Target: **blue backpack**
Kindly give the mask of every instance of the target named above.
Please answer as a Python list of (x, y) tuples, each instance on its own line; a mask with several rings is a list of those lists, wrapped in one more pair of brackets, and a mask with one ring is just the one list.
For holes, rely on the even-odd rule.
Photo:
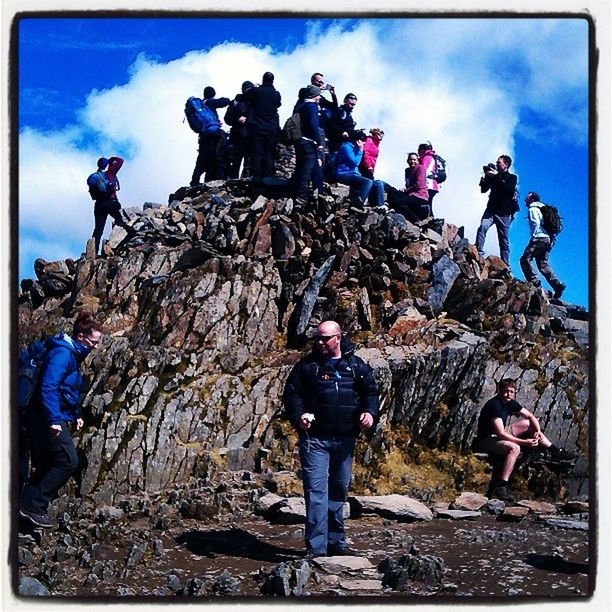
[(204, 101), (196, 97), (190, 97), (185, 104), (185, 115), (191, 129), (198, 134), (211, 134), (220, 131), (220, 123), (214, 111), (208, 107)]
[(43, 362), (47, 352), (47, 348), (43, 342), (39, 340), (35, 340), (20, 352), (18, 362), (18, 402), (20, 411), (28, 408), (38, 384)]
[(100, 200), (104, 199), (110, 195), (111, 184), (105, 172), (101, 170), (99, 170), (91, 174), (87, 179), (87, 183), (90, 195), (93, 200)]

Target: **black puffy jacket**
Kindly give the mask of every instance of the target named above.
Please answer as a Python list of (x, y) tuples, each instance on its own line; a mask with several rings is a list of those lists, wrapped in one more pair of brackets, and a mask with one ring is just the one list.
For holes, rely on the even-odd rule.
[(368, 412), (377, 420), (379, 406), (377, 386), (370, 367), (360, 358), (354, 355), (355, 347), (343, 336), (341, 346), (342, 356), (335, 364), (320, 355), (316, 348), (294, 366), (287, 380), (283, 396), (283, 400), (286, 416), (297, 429), (302, 413), (313, 413), (316, 417), (309, 430), (310, 435), (358, 436), (359, 430), (359, 417), (361, 413)]

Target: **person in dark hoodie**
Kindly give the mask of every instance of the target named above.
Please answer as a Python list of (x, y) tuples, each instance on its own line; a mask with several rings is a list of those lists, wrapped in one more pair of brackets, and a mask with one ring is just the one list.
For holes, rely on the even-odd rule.
[(241, 88), (241, 93), (236, 95), (235, 99), (229, 105), (224, 116), (225, 123), (230, 126), (228, 161), (229, 159), (228, 178), (239, 178), (241, 164), (244, 159), (244, 172), (247, 173), (248, 161), (248, 148), (250, 140), (250, 127), (248, 121), (251, 111), (251, 107), (244, 99), (244, 94), (255, 86), (251, 81), (243, 81)]
[(54, 525), (47, 515), (49, 503), (78, 467), (78, 458), (70, 430), (74, 423), (79, 431), (84, 424), (80, 410), (80, 394), (83, 381), (79, 368), (86, 356), (101, 343), (102, 329), (89, 312), (80, 312), (74, 322), (72, 336), (61, 333), (46, 340), (47, 350), (42, 367), (39, 382), (30, 406), (28, 429), (30, 437), (30, 450), (33, 470), (22, 491), (19, 515), (38, 527), (49, 528)]
[(306, 508), (306, 524), (305, 531), (306, 557), (310, 559), (318, 556), (351, 554), (346, 542), (342, 508), (346, 500), (351, 476), (354, 447), (359, 432), (371, 429), (378, 418), (379, 404), (377, 387), (371, 368), (360, 358), (354, 354), (355, 348), (342, 334), (340, 326), (334, 321), (325, 321), (318, 326), (313, 350), (294, 366), (288, 377), (283, 396), (285, 413), (299, 434), (299, 447)]
[(315, 180), (315, 168), (320, 168), (323, 162), (324, 146), (324, 137), (319, 125), (319, 107), (318, 103), (322, 92), (318, 86), (310, 85), (305, 89), (303, 102), (296, 107), (300, 116), (301, 138), (295, 143), (296, 163), (293, 181), (296, 204), (301, 205), (306, 204), (308, 197), (308, 190), (311, 179)]
[(230, 103), (229, 97), (215, 98), (216, 90), (211, 86), (206, 86), (203, 92), (203, 102), (213, 113), (217, 120), (216, 129), (210, 128), (198, 135), (198, 154), (190, 185), (194, 186), (199, 184), (202, 173), (206, 172), (204, 180), (206, 182), (225, 178), (226, 174), (225, 162), (227, 134), (221, 129), (221, 122), (218, 117), (217, 109), (227, 107)]
[(252, 123), (251, 138), (251, 172), (253, 177), (269, 177), (274, 176), (274, 150), (277, 143), (278, 134), (280, 129), (278, 109), (281, 104), (281, 95), (274, 87), (274, 75), (270, 71), (263, 74), (262, 85), (252, 88), (243, 94), (244, 100), (250, 105), (252, 110), (251, 119)]

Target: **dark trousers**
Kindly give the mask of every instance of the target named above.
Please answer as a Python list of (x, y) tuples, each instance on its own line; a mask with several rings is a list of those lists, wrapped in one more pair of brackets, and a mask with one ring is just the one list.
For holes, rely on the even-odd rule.
[(438, 192), (437, 191), (432, 189), (428, 189), (429, 198), (428, 202), (429, 208), (429, 216), (433, 216), (433, 209), (432, 202), (433, 204), (433, 199)]
[(197, 185), (200, 181), (201, 175), (205, 172), (204, 182), (226, 178), (225, 158), (226, 138), (225, 132), (220, 131), (210, 134), (200, 134), (198, 142), (199, 143), (198, 154), (190, 185)]
[(316, 144), (310, 140), (300, 139), (295, 143), (296, 163), (294, 178), (294, 192), (296, 200), (307, 201), (310, 181), (313, 176), (314, 168), (318, 167), (317, 148)]
[(339, 548), (346, 547), (343, 513), (343, 506), (346, 500), (351, 477), (353, 454), (356, 440), (352, 437), (310, 437), (300, 432), (299, 449), (306, 510), (305, 542), (307, 551), (322, 555), (327, 554), (328, 545)]
[(249, 164), (248, 160), (249, 140), (247, 136), (230, 132), (229, 144), (227, 157), (228, 161), (228, 165), (227, 172), (228, 178), (235, 179), (240, 178), (240, 167), (244, 159), (244, 174), (247, 174), (247, 168)]
[(409, 221), (413, 223), (425, 219), (429, 214), (429, 201), (417, 197), (412, 194), (407, 194), (392, 187), (393, 186), (386, 186), (387, 198), (387, 202), (389, 207), (403, 215)]
[(39, 514), (46, 514), (49, 502), (56, 497), (59, 490), (69, 479), (78, 467), (78, 456), (66, 421), (61, 423), (62, 429), (58, 436), (52, 434), (44, 417), (40, 412), (35, 411), (30, 415), (29, 428), (31, 442), (30, 449), (33, 470), (23, 489), (21, 497), (21, 505), (23, 509)]
[(135, 230), (126, 224), (121, 215), (121, 205), (117, 200), (109, 199), (110, 200), (96, 201), (94, 207), (94, 214), (95, 224), (93, 233), (93, 237), (95, 241), (95, 252), (99, 253), (99, 247), (102, 235), (104, 231), (107, 219), (110, 214), (116, 224), (126, 230), (129, 234), (133, 234)]
[(274, 154), (277, 138), (277, 130), (274, 128), (266, 128), (255, 126), (253, 129), (251, 139), (251, 174), (255, 177), (267, 177), (274, 176)]
[(538, 285), (540, 284), (535, 271), (531, 263), (534, 258), (538, 269), (554, 290), (556, 290), (562, 285), (561, 281), (557, 278), (549, 264), (548, 258), (552, 247), (549, 238), (541, 238), (532, 238), (525, 249), (523, 254), (520, 259), (520, 265), (525, 277), (526, 281), (534, 283)]

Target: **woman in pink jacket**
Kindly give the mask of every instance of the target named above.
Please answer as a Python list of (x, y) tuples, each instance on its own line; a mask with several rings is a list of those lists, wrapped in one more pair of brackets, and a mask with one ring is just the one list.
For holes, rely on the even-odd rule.
[(367, 136), (363, 149), (363, 157), (359, 167), (359, 170), (362, 176), (370, 179), (374, 179), (374, 171), (379, 152), (379, 146), (384, 136), (384, 131), (379, 128), (371, 128), (369, 137)]
[(439, 186), (434, 177), (437, 171), (437, 164), (432, 144), (429, 142), (419, 144), (418, 151), (420, 164), (425, 167), (428, 194), (429, 210), (429, 214), (433, 216), (432, 200), (439, 190)]

